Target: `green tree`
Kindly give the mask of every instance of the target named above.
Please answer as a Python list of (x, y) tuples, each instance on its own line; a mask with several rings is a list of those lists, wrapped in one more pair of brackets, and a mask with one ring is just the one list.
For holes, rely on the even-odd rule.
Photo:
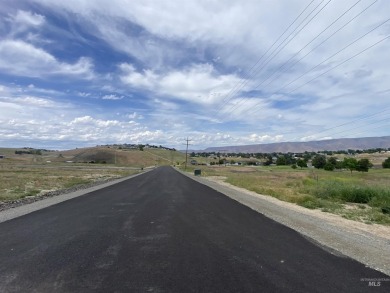
[(272, 156), (270, 155), (268, 155), (266, 160), (265, 160), (263, 164), (264, 166), (268, 166), (272, 164), (273, 160), (272, 162)]
[(388, 158), (383, 162), (382, 163), (382, 167), (385, 168), (390, 168), (390, 157)]
[(343, 162), (341, 161), (337, 161), (335, 167), (336, 169), (340, 169), (339, 170), (344, 168)]
[(334, 157), (329, 157), (327, 161), (328, 163), (334, 166), (336, 166), (337, 162), (337, 159)]
[(335, 165), (334, 165), (328, 161), (325, 165), (324, 168), (324, 170), (329, 171), (333, 171), (335, 169)]
[(326, 157), (322, 155), (316, 155), (312, 160), (312, 164), (315, 168), (320, 169), (320, 168), (324, 168), (324, 167), (326, 163)]
[(343, 161), (343, 163), (344, 167), (348, 169), (352, 174), (352, 171), (357, 169), (358, 162), (357, 161), (355, 158), (349, 158), (345, 157)]
[(306, 164), (305, 160), (301, 159), (298, 159), (296, 163), (301, 169), (305, 167), (306, 168), (307, 166), (307, 162)]
[(285, 156), (282, 155), (278, 157), (276, 161), (276, 165), (286, 165), (287, 163)]
[(309, 153), (305, 152), (304, 157), (303, 155), (303, 159), (304, 159), (306, 163), (312, 158), (312, 155)]
[(360, 172), (368, 172), (369, 168), (371, 168), (373, 166), (371, 162), (370, 163), (369, 159), (360, 159), (357, 163), (356, 170)]
[(141, 144), (138, 145), (140, 151), (143, 151), (145, 146)]

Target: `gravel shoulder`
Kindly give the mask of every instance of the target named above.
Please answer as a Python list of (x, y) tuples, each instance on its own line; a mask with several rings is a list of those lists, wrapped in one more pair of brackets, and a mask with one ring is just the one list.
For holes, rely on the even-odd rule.
[(198, 177), (184, 172), (178, 171), (196, 181), (212, 188), (264, 215), (297, 231), (319, 246), (333, 254), (341, 256), (347, 256), (360, 262), (371, 268), (378, 270), (390, 276), (390, 227), (373, 224), (368, 224), (357, 222), (343, 218), (340, 216), (316, 210), (307, 209), (291, 203), (281, 201), (270, 196), (261, 195), (245, 189), (237, 187), (225, 182), (219, 177)]

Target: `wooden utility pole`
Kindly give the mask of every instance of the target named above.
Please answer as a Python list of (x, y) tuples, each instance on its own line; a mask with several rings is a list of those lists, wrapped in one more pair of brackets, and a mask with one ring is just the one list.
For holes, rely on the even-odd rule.
[(186, 143), (186, 151), (185, 166), (185, 171), (187, 167), (188, 155), (188, 149), (189, 141), (192, 141), (188, 139), (188, 136), (186, 140), (185, 139)]
[(171, 157), (171, 161), (172, 165), (175, 165), (174, 160), (174, 151), (172, 150), (170, 150)]

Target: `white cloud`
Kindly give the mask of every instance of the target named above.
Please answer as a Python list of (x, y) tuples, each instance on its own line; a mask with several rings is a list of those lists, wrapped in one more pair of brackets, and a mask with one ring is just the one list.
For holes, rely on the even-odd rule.
[(87, 97), (91, 96), (91, 93), (85, 92), (78, 92), (77, 94), (82, 97)]
[(108, 95), (105, 95), (101, 98), (104, 100), (120, 100), (124, 98), (123, 96), (119, 96), (112, 94)]
[(95, 119), (90, 116), (85, 116), (81, 117), (77, 117), (68, 124), (73, 126), (76, 125), (89, 125), (95, 127), (100, 127), (104, 128), (118, 126), (120, 125), (120, 122), (116, 120), (109, 120)]
[(136, 112), (134, 112), (125, 116), (126, 117), (133, 120), (140, 119), (144, 119), (144, 116)]
[(251, 134), (247, 140), (248, 140), (252, 143), (274, 142), (278, 142), (283, 140), (283, 135), (278, 135), (272, 136), (267, 134), (263, 135), (255, 134)]
[[(58, 104), (50, 100), (42, 98), (29, 96), (24, 96), (26, 97), (8, 98), (4, 97), (0, 97), (0, 101), (19, 105), (24, 106), (31, 106), (48, 108), (57, 107), (59, 106)], [(64, 106), (62, 105), (61, 105), (62, 108)]]
[(28, 26), (28, 27), (33, 26), (33, 27), (40, 26), (45, 23), (45, 16), (35, 13), (29, 12), (31, 11), (18, 10), (16, 14), (17, 15), (11, 16), (11, 20), (15, 23), (19, 25)]
[(218, 132), (212, 135), (197, 132), (191, 133), (190, 138), (195, 149), (200, 149), (205, 148), (208, 146), (220, 146), (245, 145), (267, 143), (271, 143), (283, 141), (284, 139), (283, 135), (256, 134), (245, 134), (237, 132)]
[(222, 100), (229, 92), (232, 87), (242, 81), (237, 76), (228, 74), (224, 75), (218, 74), (212, 64), (195, 64), (188, 67), (183, 70), (177, 70), (161, 73), (157, 73), (151, 70), (145, 70), (142, 72), (137, 72), (132, 64), (121, 64), (120, 67), (123, 73), (121, 78), (122, 82), (132, 87), (140, 89), (150, 90), (160, 95), (164, 95), (173, 98), (199, 104), (209, 105)]
[[(142, 121), (143, 116), (135, 112), (120, 120), (116, 119), (98, 118), (94, 113), (86, 114), (84, 110), (73, 104), (61, 102), (44, 97), (27, 95), (23, 88), (0, 85), (0, 122), (3, 126), (0, 130), (0, 142), (4, 145), (14, 146), (18, 144), (22, 146), (34, 145), (40, 147), (45, 147), (39, 144), (45, 141), (45, 145), (49, 144), (60, 146), (64, 148), (72, 147), (82, 145), (113, 143), (163, 143), (165, 135), (160, 129), (149, 129), (146, 125), (142, 125), (134, 120)], [(36, 90), (40, 88), (26, 86), (26, 89)]]
[(93, 69), (93, 64), (91, 60), (82, 56), (76, 63), (72, 64), (61, 62), (52, 55), (42, 49), (36, 47), (23, 41), (15, 40), (2, 40), (0, 43), (0, 56), (3, 56), (0, 60), (0, 68), (10, 74), (32, 77), (40, 77), (50, 75), (65, 75), (90, 79), (94, 76)]

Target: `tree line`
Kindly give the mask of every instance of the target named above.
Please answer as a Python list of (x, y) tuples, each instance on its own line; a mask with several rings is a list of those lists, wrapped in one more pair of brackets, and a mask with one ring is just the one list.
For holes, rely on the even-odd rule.
[[(367, 172), (373, 165), (370, 160), (365, 158), (361, 159), (357, 159), (353, 157), (345, 157), (342, 161), (331, 155), (342, 154), (353, 156), (357, 154), (368, 153), (386, 152), (390, 149), (376, 148), (377, 149), (359, 150), (331, 151), (308, 152), (300, 153), (230, 153), (212, 152), (190, 153), (191, 157), (212, 157), (218, 161), (209, 163), (215, 165), (219, 164), (220, 165), (228, 163), (235, 165), (236, 161), (232, 159), (228, 160), (227, 157), (242, 158), (249, 159), (254, 158), (261, 161), (261, 165), (268, 166), (275, 163), (277, 166), (289, 165), (293, 168), (307, 168), (310, 161), (312, 166), (318, 169), (323, 169), (327, 171), (346, 169), (350, 171)], [(390, 157), (382, 163), (382, 168), (390, 168)], [(255, 165), (259, 162), (253, 161), (246, 161), (245, 165)]]

